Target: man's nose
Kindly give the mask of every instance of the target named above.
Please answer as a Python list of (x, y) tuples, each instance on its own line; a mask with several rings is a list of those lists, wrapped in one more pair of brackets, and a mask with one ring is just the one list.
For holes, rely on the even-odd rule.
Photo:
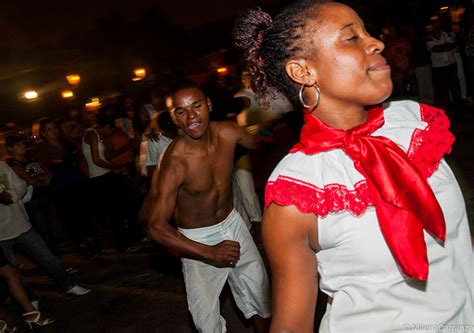
[(190, 118), (192, 119), (196, 117), (196, 113), (194, 109), (192, 108), (190, 108), (187, 113), (189, 119)]

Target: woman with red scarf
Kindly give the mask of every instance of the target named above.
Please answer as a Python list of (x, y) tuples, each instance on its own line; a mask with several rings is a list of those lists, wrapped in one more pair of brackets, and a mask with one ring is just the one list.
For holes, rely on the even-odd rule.
[(284, 94), (296, 106), (303, 106), (305, 122), (300, 135), (300, 141), (276, 167), (266, 184), (263, 240), (272, 270), (273, 286), (273, 316), (271, 332), (312, 332), (318, 288), (329, 297), (326, 311), (319, 328), (321, 332), (418, 331), (441, 330), (447, 327), (474, 328), (474, 262), (464, 201), (457, 182), (442, 156), (450, 152), (454, 137), (448, 130), (449, 122), (443, 111), (411, 101), (399, 101), (381, 105), (392, 93), (390, 68), (382, 55), (384, 44), (369, 34), (357, 13), (349, 7), (338, 2), (316, 1), (296, 1), (273, 18), (258, 8), (249, 10), (237, 20), (234, 30), (235, 44), (244, 50), (252, 80), (253, 89), (264, 105), (276, 91)]

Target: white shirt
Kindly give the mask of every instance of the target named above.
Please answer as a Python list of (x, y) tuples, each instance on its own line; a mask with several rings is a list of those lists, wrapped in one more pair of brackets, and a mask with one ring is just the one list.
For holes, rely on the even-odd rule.
[(173, 139), (167, 137), (161, 134), (157, 140), (148, 140), (146, 147), (146, 153), (145, 166), (157, 166), (159, 161), (159, 160)]
[(22, 200), (27, 192), (27, 185), (23, 179), (19, 178), (13, 170), (4, 162), (0, 161), (0, 179), (1, 187), (0, 192), (6, 191), (11, 195), (13, 202), (11, 205), (0, 204), (0, 240), (6, 240), (15, 238), (32, 228), (29, 219), (24, 207)]
[(439, 37), (440, 38), (435, 38), (433, 35), (431, 40), (427, 41), (427, 47), (431, 54), (431, 60), (433, 68), (439, 67), (443, 67), (451, 65), (456, 63), (455, 52), (456, 49), (454, 48), (450, 50), (442, 52), (433, 52), (432, 49), (435, 46), (442, 45), (446, 43), (455, 43), (455, 38), (453, 34), (449, 34), (443, 31)]
[(94, 132), (97, 137), (98, 143), (97, 141), (98, 147), (99, 156), (103, 161), (107, 161), (105, 154), (106, 149), (102, 139), (96, 130), (92, 128), (92, 129), (86, 131), (83, 137), (82, 142), (82, 148), (83, 154), (88, 166), (89, 174), (89, 178), (93, 178), (101, 176), (106, 174), (112, 170), (104, 168), (95, 164), (92, 157), (91, 146), (90, 144), (86, 143), (85, 139), (87, 132), (91, 131)]
[(442, 246), (428, 233), (424, 232), (429, 264), (429, 274), (426, 283), (410, 279), (402, 274), (381, 232), (374, 207), (370, 202), (364, 177), (355, 169), (353, 161), (340, 148), (307, 156), (301, 151), (288, 154), (278, 165), (270, 177), (266, 191), (266, 201), (272, 200), (281, 205), (293, 205), (302, 211), (311, 212), (318, 216), (318, 239), (321, 250), (316, 253), (321, 291), (334, 298), (332, 304), (327, 306), (326, 313), (321, 323), (320, 332), (372, 332), (393, 331), (434, 332), (443, 327), (466, 325), (474, 325), (474, 263), (469, 228), (463, 196), (451, 170), (442, 157), (450, 149), (447, 117), (439, 110), (408, 101), (391, 102), (384, 109), (385, 124), (371, 135), (389, 138), (408, 154), (410, 159), (427, 178), (444, 214), (446, 222), (446, 242)]

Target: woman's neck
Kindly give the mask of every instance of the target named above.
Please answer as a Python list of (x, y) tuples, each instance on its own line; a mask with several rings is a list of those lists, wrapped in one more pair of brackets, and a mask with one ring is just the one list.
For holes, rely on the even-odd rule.
[(52, 145), (60, 148), (61, 146), (61, 144), (59, 138), (50, 138), (46, 139), (47, 142)]
[(364, 107), (354, 107), (346, 108), (348, 107), (336, 108), (324, 108), (317, 107), (312, 113), (312, 115), (318, 118), (322, 121), (327, 125), (336, 129), (348, 130), (354, 127), (362, 124), (366, 122), (367, 118), (367, 113)]
[(26, 154), (12, 154), (13, 159), (14, 159), (18, 161), (24, 162), (27, 161)]

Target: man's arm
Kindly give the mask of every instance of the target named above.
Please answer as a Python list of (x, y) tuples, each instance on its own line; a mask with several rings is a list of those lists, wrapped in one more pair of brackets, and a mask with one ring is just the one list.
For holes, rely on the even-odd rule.
[(231, 122), (226, 122), (227, 126), (229, 126), (229, 130), (236, 136), (237, 143), (241, 145), (246, 148), (253, 150), (259, 150), (263, 147), (257, 135), (250, 134), (246, 129), (245, 127), (241, 127), (239, 126), (235, 123)]
[(448, 34), (443, 40), (443, 42), (437, 41), (436, 42), (432, 36), (427, 42), (427, 47), (428, 51), (436, 53), (446, 52), (454, 49), (457, 47), (455, 38), (452, 36)]
[(456, 43), (452, 43), (446, 42), (446, 43), (439, 45), (434, 46), (431, 48), (431, 52), (439, 53), (448, 51), (452, 50), (456, 48)]
[(287, 206), (283, 207), (273, 203), (265, 210), (262, 228), (262, 236), (266, 252), (271, 264), (273, 293), (272, 298), (273, 317), (270, 331), (276, 333), (306, 333), (313, 332), (314, 315), (317, 298), (318, 283), (317, 276), (317, 262), (314, 251), (318, 247), (317, 242), (316, 216), (302, 213), (294, 206)]
[(11, 167), (16, 174), (21, 178), (28, 184), (34, 186), (48, 186), (51, 182), (52, 177), (48, 172), (48, 174), (35, 177), (30, 176), (23, 168), (17, 165), (15, 165)]
[[(159, 169), (155, 173), (151, 191), (150, 206), (150, 216), (148, 220), (147, 230), (150, 238), (167, 247), (177, 251), (186, 256), (192, 257), (212, 264), (219, 267), (234, 266), (240, 256), (240, 246), (237, 242), (226, 240), (213, 246), (210, 246), (190, 240), (183, 235), (175, 228), (168, 223), (171, 218), (176, 207), (176, 202), (179, 188), (184, 181), (186, 170), (184, 163), (170, 153), (166, 152)], [(194, 203), (190, 202), (188, 204), (192, 205)]]

